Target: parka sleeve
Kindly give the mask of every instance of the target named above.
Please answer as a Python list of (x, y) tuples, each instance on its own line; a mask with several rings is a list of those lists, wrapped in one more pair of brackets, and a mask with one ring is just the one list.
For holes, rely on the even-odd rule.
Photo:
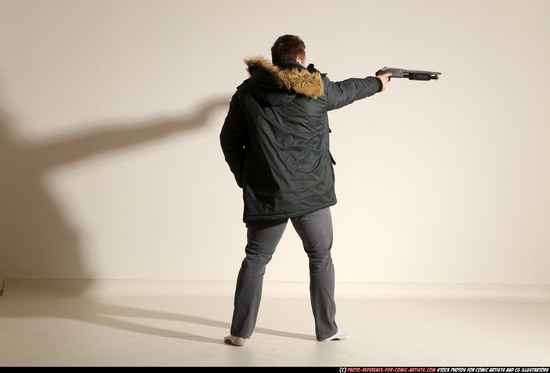
[(231, 171), (234, 175), (237, 183), (239, 187), (243, 188), (243, 168), (245, 156), (245, 149), (248, 139), (245, 119), (241, 109), (239, 106), (239, 100), (236, 93), (231, 100), (229, 111), (224, 122), (220, 135), (220, 140), (221, 146), (225, 159), (228, 164)]
[(328, 104), (328, 110), (335, 110), (350, 104), (357, 100), (359, 100), (373, 95), (381, 91), (382, 87), (382, 83), (379, 78), (375, 77), (357, 78), (351, 78), (343, 81), (335, 82), (330, 81), (325, 75), (323, 80), (325, 93)]

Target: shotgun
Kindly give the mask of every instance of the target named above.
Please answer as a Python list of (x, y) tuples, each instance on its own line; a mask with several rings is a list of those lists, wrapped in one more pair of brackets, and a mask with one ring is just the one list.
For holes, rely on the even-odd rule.
[(384, 67), (376, 72), (376, 76), (387, 73), (393, 73), (389, 78), (407, 78), (410, 80), (421, 80), (426, 81), (431, 80), (435, 80), (439, 79), (440, 72), (425, 71), (419, 70), (412, 70), (408, 69), (396, 68)]

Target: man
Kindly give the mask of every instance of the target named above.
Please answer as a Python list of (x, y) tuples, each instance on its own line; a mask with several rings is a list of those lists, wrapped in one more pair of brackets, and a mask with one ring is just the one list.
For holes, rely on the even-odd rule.
[(220, 134), (221, 145), (225, 158), (239, 186), (243, 189), (244, 209), (243, 219), (247, 228), (246, 254), (237, 278), (231, 334), (224, 339), (225, 343), (242, 346), (254, 330), (260, 303), (264, 273), (289, 220), (299, 235), (309, 259), (310, 283), (310, 294), (317, 341), (344, 340), (348, 335), (339, 331), (335, 320), (334, 281), (334, 269), (331, 256), (332, 238), (332, 221), (329, 207), (335, 204), (333, 160), (329, 148), (329, 132), (328, 111), (340, 108), (384, 90), (390, 74), (373, 77), (348, 79), (340, 82), (333, 82), (310, 65), (306, 67), (305, 44), (298, 36), (284, 35), (277, 39), (271, 49), (272, 63), (260, 57), (245, 60), (250, 77), (239, 86), (231, 101), (229, 111)]

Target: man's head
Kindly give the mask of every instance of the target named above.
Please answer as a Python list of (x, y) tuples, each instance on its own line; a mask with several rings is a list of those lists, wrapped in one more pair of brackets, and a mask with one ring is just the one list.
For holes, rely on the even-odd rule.
[(306, 56), (305, 49), (305, 45), (301, 38), (297, 36), (291, 35), (283, 35), (278, 38), (273, 45), (271, 49), (272, 58), (272, 62), (275, 64), (281, 61), (285, 61), (289, 60), (297, 62), (305, 66)]

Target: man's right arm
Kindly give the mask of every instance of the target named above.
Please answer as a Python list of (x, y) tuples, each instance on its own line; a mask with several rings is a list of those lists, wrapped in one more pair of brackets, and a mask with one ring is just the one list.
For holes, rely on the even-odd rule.
[(325, 94), (328, 101), (329, 110), (335, 110), (350, 104), (357, 100), (363, 99), (385, 90), (387, 85), (387, 74), (386, 74), (375, 77), (359, 78), (352, 78), (338, 82), (331, 82), (325, 75), (324, 80), (324, 84)]

